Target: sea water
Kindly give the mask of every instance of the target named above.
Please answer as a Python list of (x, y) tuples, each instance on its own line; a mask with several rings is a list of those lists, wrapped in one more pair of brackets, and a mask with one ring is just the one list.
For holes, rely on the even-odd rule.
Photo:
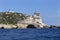
[(46, 28), (36, 29), (32, 28), (28, 28), (26, 29), (0, 29), (0, 40), (60, 40), (60, 29), (58, 28)]

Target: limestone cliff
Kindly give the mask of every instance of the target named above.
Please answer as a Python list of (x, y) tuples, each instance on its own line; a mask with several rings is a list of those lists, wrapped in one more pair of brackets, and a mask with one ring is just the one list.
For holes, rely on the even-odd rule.
[(0, 12), (0, 24), (3, 24), (1, 25), (0, 25), (0, 29), (1, 27), (8, 28), (27, 28), (29, 26), (27, 25), (32, 25), (36, 27), (37, 28), (43, 28), (47, 26), (47, 25), (43, 23), (41, 18), (40, 13), (36, 12), (34, 12), (34, 15), (29, 16), (22, 13), (14, 12), (9, 11), (7, 12)]

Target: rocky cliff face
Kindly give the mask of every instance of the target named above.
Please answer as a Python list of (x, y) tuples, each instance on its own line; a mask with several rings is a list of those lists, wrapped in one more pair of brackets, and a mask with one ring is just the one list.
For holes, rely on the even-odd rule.
[(43, 23), (41, 18), (39, 14), (40, 13), (34, 13), (34, 15), (30, 16), (27, 15), (26, 17), (26, 15), (22, 13), (14, 12), (8, 11), (10, 12), (0, 12), (0, 24), (3, 24), (1, 25), (0, 25), (0, 29), (1, 27), (8, 28), (29, 28), (29, 26), (30, 24), (30, 28), (32, 26), (36, 26), (33, 28), (42, 28), (47, 26), (47, 25)]
[[(34, 13), (34, 15), (32, 16), (28, 16), (27, 18), (23, 20), (18, 22), (17, 24), (20, 28), (21, 27), (27, 28), (28, 25), (32, 25), (36, 27), (34, 28), (46, 28), (47, 26), (47, 25), (43, 23), (39, 13)], [(22, 26), (22, 24), (23, 24), (23, 25)]]

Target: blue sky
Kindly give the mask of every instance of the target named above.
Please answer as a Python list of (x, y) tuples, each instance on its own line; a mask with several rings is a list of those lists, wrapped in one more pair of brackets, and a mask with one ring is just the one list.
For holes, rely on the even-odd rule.
[(43, 22), (49, 25), (60, 25), (60, 0), (0, 0), (0, 12), (3, 11), (8, 11), (8, 9), (12, 10), (13, 11), (19, 12), (30, 15), (34, 15), (32, 14), (36, 11), (40, 12), (40, 14), (42, 18)]

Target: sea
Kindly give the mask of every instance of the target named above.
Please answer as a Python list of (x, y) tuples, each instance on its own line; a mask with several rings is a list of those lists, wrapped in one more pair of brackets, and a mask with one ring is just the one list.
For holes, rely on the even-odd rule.
[(0, 29), (0, 40), (60, 40), (60, 28), (37, 28), (39, 29), (35, 28), (28, 28), (24, 29)]

